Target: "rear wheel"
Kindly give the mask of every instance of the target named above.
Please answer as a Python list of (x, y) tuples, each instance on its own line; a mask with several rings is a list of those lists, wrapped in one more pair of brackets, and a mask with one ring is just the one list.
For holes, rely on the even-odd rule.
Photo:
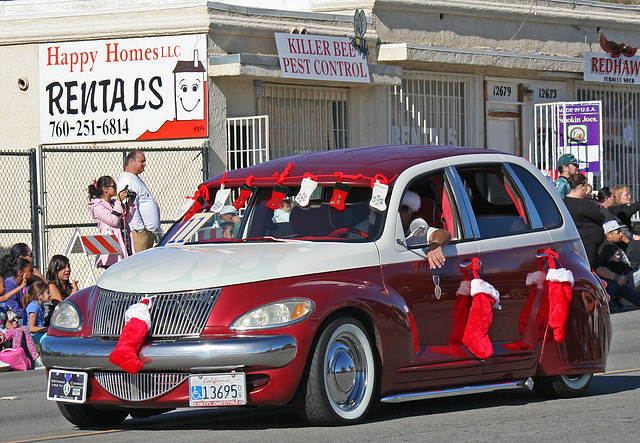
[(115, 409), (99, 409), (89, 405), (57, 402), (58, 407), (63, 416), (70, 422), (81, 428), (92, 428), (109, 426), (113, 426), (122, 422), (129, 414), (127, 411)]
[(576, 374), (572, 375), (565, 375), (546, 377), (540, 377), (534, 380), (534, 389), (538, 395), (547, 398), (570, 398), (582, 396), (589, 386), (593, 378), (593, 374)]
[(377, 399), (375, 394), (376, 388), (376, 366), (373, 348), (369, 337), (363, 325), (354, 318), (345, 315), (330, 322), (322, 332), (316, 346), (312, 351), (312, 357), (303, 377), (296, 400), (297, 411), (303, 419), (312, 425), (329, 425), (357, 423), (363, 418)]

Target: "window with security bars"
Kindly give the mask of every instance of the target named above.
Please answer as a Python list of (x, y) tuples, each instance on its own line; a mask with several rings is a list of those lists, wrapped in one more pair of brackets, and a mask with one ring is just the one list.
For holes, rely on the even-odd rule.
[(293, 155), (344, 148), (348, 146), (348, 114), (349, 90), (345, 88), (330, 88), (273, 84), (263, 84), (262, 109), (269, 117), (270, 155), (272, 159)]
[(390, 86), (389, 135), (389, 144), (455, 145), (472, 147), (477, 146), (476, 128), (475, 77), (470, 75), (443, 74), (412, 71), (405, 71), (400, 86)]
[(602, 106), (602, 132), (601, 136), (603, 151), (602, 170), (602, 185), (612, 188), (619, 185), (623, 185), (628, 187), (634, 201), (639, 198), (640, 190), (640, 143), (638, 139), (640, 135), (640, 95), (637, 91), (637, 87), (580, 82), (576, 82), (576, 98), (581, 101), (601, 100)]

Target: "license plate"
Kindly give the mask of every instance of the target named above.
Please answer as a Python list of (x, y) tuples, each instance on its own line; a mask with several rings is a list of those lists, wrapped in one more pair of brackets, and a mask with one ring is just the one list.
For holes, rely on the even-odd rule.
[(88, 377), (88, 373), (53, 369), (49, 373), (48, 379), (47, 398), (49, 400), (70, 402), (77, 403), (84, 403), (86, 399)]
[(246, 404), (246, 388), (245, 375), (242, 371), (238, 373), (214, 374), (205, 374), (191, 375), (189, 378), (189, 406), (229, 406), (242, 405)]

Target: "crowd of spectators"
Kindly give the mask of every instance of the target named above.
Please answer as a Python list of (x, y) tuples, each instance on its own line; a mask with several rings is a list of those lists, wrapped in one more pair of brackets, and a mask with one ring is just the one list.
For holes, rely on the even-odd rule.
[(610, 297), (610, 307), (612, 311), (628, 309), (628, 305), (621, 302), (624, 300), (633, 305), (640, 307), (640, 222), (632, 222), (632, 218), (640, 209), (640, 202), (632, 202), (628, 186), (623, 185), (610, 188), (604, 185), (594, 196), (593, 189), (583, 174), (579, 172), (577, 159), (571, 154), (565, 154), (558, 159), (559, 178), (554, 183), (576, 225), (591, 267), (604, 283), (607, 292)]
[[(50, 260), (45, 277), (33, 264), (33, 253), (26, 243), (18, 243), (13, 245), (8, 253), (0, 258), (0, 353), (6, 349), (22, 349), (31, 369), (43, 368), (38, 354), (42, 340), (46, 335), (54, 306), (78, 290), (77, 280), (70, 279), (71, 270), (68, 258), (62, 255), (54, 255)], [(0, 359), (0, 370), (6, 370), (8, 365)]]

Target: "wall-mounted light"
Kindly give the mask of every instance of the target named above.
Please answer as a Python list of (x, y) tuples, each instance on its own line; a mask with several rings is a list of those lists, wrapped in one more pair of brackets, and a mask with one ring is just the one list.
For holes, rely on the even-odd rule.
[(263, 92), (263, 84), (261, 80), (255, 80), (253, 81), (254, 89), (254, 96), (256, 100), (262, 98)]
[(20, 77), (19, 79), (18, 77), (18, 87), (21, 91), (25, 91), (28, 90), (29, 86), (29, 82), (28, 78), (24, 77)]
[(534, 94), (534, 89), (530, 89), (530, 88), (526, 86), (524, 87), (523, 88), (523, 95), (526, 97), (532, 97)]

